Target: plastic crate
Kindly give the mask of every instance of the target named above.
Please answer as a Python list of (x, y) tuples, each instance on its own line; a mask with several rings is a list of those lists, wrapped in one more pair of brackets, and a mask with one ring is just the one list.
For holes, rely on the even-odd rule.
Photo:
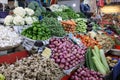
[(69, 80), (70, 76), (71, 75), (67, 75), (65, 76), (60, 80)]
[(7, 64), (11, 64), (15, 62), (17, 61), (15, 60), (19, 60), (25, 57), (29, 56), (28, 51), (24, 50), (25, 51), (14, 52), (16, 53), (11, 53), (6, 55), (0, 56), (0, 64), (7, 63)]

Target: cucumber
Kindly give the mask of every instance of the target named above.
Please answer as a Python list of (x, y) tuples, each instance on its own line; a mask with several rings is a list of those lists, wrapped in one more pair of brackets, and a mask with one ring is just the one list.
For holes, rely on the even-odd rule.
[(88, 57), (89, 61), (90, 69), (94, 70), (92, 58), (92, 49), (90, 48), (88, 48)]
[(89, 55), (89, 50), (87, 48), (87, 51), (85, 55), (85, 61), (86, 67), (90, 69), (89, 62), (88, 53)]
[(92, 63), (93, 61), (92, 65), (93, 64), (94, 71), (97, 71), (98, 73), (98, 71), (94, 62), (92, 58)]

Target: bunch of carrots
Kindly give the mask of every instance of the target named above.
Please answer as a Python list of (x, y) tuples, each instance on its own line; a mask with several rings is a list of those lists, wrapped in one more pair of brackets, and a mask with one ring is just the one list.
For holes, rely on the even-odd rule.
[(77, 39), (78, 37), (86, 47), (90, 47), (94, 48), (95, 45), (99, 47), (99, 48), (103, 48), (102, 47), (98, 42), (98, 41), (95, 40), (86, 35), (83, 35), (77, 34), (75, 35)]
[(61, 23), (65, 31), (69, 33), (69, 32), (74, 33), (76, 29), (76, 25), (75, 21), (71, 20), (66, 20), (68, 21), (61, 21)]

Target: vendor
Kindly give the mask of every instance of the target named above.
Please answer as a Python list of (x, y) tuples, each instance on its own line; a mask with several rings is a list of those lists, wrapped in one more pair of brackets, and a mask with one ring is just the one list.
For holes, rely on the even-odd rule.
[(86, 18), (90, 18), (91, 16), (90, 11), (90, 7), (84, 0), (80, 0), (80, 11), (86, 16), (88, 17)]

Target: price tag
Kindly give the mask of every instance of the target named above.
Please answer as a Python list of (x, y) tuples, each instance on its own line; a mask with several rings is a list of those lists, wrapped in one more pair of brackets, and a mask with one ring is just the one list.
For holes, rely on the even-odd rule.
[(8, 0), (0, 0), (0, 3), (7, 4), (8, 4)]
[(30, 41), (29, 39), (25, 39), (22, 45), (23, 45), (23, 48), (24, 46), (26, 50), (30, 51), (34, 45), (34, 42), (36, 41)]

